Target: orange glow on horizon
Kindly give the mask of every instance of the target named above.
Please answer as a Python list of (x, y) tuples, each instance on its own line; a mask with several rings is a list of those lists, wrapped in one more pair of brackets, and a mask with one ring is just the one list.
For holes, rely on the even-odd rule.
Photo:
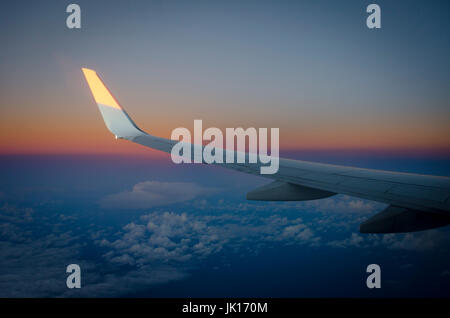
[[(224, 133), (226, 127), (280, 127), (280, 150), (371, 150), (378, 151), (450, 154), (450, 128), (447, 117), (441, 116), (427, 118), (417, 117), (408, 118), (370, 115), (357, 119), (337, 113), (307, 112), (302, 109), (297, 117), (291, 113), (275, 112), (250, 112), (251, 107), (243, 107), (236, 117), (236, 111), (231, 111), (220, 103), (207, 111), (197, 110), (195, 99), (182, 101), (160, 99), (151, 94), (136, 97), (125, 89), (117, 89), (112, 81), (111, 85), (121, 94), (125, 107), (140, 128), (153, 135), (169, 139), (172, 130), (178, 127), (186, 127), (193, 133), (193, 119), (203, 119), (204, 124), (203, 131), (209, 127), (219, 127)], [(166, 154), (123, 140), (117, 141), (105, 126), (98, 108), (90, 97), (85, 80), (80, 76), (76, 87), (72, 84), (67, 88), (74, 92), (70, 98), (57, 91), (45, 90), (28, 94), (16, 94), (13, 98), (5, 99), (0, 108), (0, 154), (116, 154), (158, 157), (165, 158)], [(87, 74), (104, 95), (93, 95), (98, 102), (111, 104), (115, 107), (120, 107), (94, 71), (88, 70)]]
[[(86, 111), (54, 115), (47, 118), (48, 114), (36, 112), (28, 116), (19, 113), (11, 116), (0, 118), (0, 154), (116, 154), (163, 157), (168, 155), (124, 140), (116, 140), (112, 134), (106, 128), (96, 106), (91, 104), (85, 107), (92, 110)], [(450, 147), (446, 132), (439, 133), (430, 129), (419, 134), (413, 134), (410, 130), (396, 131), (390, 129), (378, 130), (373, 127), (352, 131), (351, 127), (337, 127), (321, 130), (304, 128), (287, 127), (280, 130), (280, 150), (367, 150), (397, 152), (405, 151), (448, 154)], [(140, 125), (142, 129), (154, 135), (169, 139), (171, 130), (177, 127), (165, 121), (158, 121), (153, 123)], [(193, 131), (190, 123), (178, 123)]]

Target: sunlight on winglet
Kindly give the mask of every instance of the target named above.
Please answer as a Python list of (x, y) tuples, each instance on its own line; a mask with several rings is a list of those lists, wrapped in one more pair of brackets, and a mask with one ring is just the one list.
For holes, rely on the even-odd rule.
[(145, 133), (137, 127), (125, 111), (117, 102), (106, 86), (94, 70), (82, 68), (84, 74), (101, 114), (108, 129), (119, 139), (123, 138), (132, 140), (138, 136), (140, 136)]
[(103, 83), (95, 71), (87, 68), (81, 68), (87, 81), (91, 91), (94, 98), (97, 103), (119, 109), (121, 109), (120, 105), (119, 105), (115, 99)]

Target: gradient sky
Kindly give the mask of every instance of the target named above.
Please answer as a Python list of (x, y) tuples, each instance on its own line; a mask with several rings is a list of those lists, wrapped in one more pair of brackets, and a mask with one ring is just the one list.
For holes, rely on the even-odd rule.
[(365, 25), (367, 1), (132, 1), (100, 1), (76, 1), (82, 9), (82, 30), (68, 30), (65, 25), (67, 1), (11, 2), (3, 4), (0, 19), (0, 153), (149, 153), (138, 146), (114, 140), (105, 128), (81, 73), (80, 67), (88, 67), (96, 70), (128, 112), (143, 129), (153, 134), (168, 137), (174, 128), (182, 126), (192, 129), (194, 119), (203, 119), (204, 127), (280, 127), (280, 147), (287, 149), (360, 149), (429, 151), (450, 154), (450, 71), (448, 31), (450, 27), (449, 1), (434, 1), (426, 5), (421, 1), (376, 1), (382, 7), (382, 29), (370, 31)]

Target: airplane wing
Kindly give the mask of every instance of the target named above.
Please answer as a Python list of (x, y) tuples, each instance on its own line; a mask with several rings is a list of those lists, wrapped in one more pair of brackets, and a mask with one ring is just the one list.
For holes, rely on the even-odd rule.
[[(337, 194), (344, 194), (389, 204), (387, 208), (364, 222), (360, 226), (360, 233), (394, 233), (420, 231), (450, 224), (450, 178), (426, 175), (367, 169), (279, 158), (279, 171), (274, 174), (260, 174), (260, 163), (254, 163), (222, 163), (223, 167), (272, 179), (271, 183), (247, 193), (247, 199), (251, 200), (274, 201), (297, 201), (321, 199)], [(142, 131), (132, 120), (109, 91), (95, 71), (84, 68), (82, 70), (108, 129), (119, 139), (125, 139), (151, 148), (170, 153), (173, 147), (178, 141), (153, 136)]]

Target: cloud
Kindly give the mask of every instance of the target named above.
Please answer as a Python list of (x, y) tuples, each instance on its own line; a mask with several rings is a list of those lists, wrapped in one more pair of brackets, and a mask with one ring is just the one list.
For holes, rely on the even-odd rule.
[(360, 235), (356, 233), (352, 233), (350, 238), (345, 239), (340, 241), (338, 240), (332, 241), (328, 243), (329, 246), (342, 248), (349, 247), (360, 247), (363, 242), (364, 242), (364, 238)]
[(24, 242), (30, 239), (27, 234), (29, 234), (29, 230), (24, 227), (30, 224), (33, 220), (34, 209), (28, 208), (20, 208), (9, 204), (5, 204), (0, 207), (0, 240), (4, 241), (15, 242)]
[[(190, 275), (182, 269), (171, 266), (155, 264), (139, 266), (123, 271), (114, 262), (103, 264), (83, 259), (81, 255), (82, 246), (78, 244), (61, 243), (58, 237), (52, 237), (46, 236), (35, 242), (23, 244), (0, 242), (0, 297), (108, 297), (124, 295), (146, 289), (154, 285), (182, 279)], [(67, 289), (66, 284), (66, 266), (72, 263), (79, 264), (82, 272), (82, 289)], [(59, 244), (59, 247), (52, 246)]]
[(368, 214), (383, 210), (382, 209), (387, 205), (380, 203), (376, 202), (352, 197), (345, 195), (338, 195), (326, 199), (310, 201), (299, 203), (300, 206), (303, 206), (325, 214), (329, 213), (350, 214)]
[(284, 242), (288, 244), (315, 244), (320, 240), (311, 228), (304, 224), (301, 218), (291, 219), (274, 215), (270, 217), (263, 217), (255, 215), (243, 216), (228, 214), (215, 216), (191, 215), (166, 211), (147, 214), (141, 217), (139, 223), (135, 222), (130, 223), (123, 227), (123, 232), (116, 234), (116, 240), (97, 240), (97, 244), (110, 250), (103, 255), (108, 261), (123, 265), (131, 265), (142, 266), (152, 264), (182, 264), (188, 262), (194, 263), (204, 258), (220, 252), (225, 248), (244, 248), (249, 241), (259, 242)]
[[(82, 231), (74, 232), (74, 221), (78, 218), (73, 215), (62, 214), (57, 211), (50, 213), (35, 213), (33, 209), (16, 207), (11, 205), (2, 205), (0, 209), (0, 297), (73, 297), (118, 296), (144, 289), (155, 284), (166, 283), (170, 281), (184, 278), (189, 275), (183, 268), (171, 265), (154, 262), (137, 264), (132, 256), (125, 253), (115, 255), (111, 258), (103, 257), (85, 258), (84, 249), (89, 242), (85, 239), (90, 237), (95, 240), (103, 236), (108, 232), (107, 228), (95, 226)], [(72, 263), (79, 264), (82, 272), (82, 289), (67, 289), (66, 284), (67, 275), (66, 270), (67, 265)], [(145, 225), (131, 223), (124, 227), (125, 233), (122, 237), (124, 246), (140, 241), (145, 233)], [(155, 251), (160, 251), (163, 246), (162, 242), (155, 241)]]
[(106, 196), (100, 202), (101, 207), (107, 209), (148, 209), (153, 207), (182, 202), (191, 200), (195, 198), (213, 193), (216, 189), (207, 188), (194, 183), (180, 182), (170, 182), (147, 181), (136, 184), (131, 191), (126, 191), (119, 193)]
[(220, 235), (215, 227), (207, 224), (201, 217), (188, 217), (186, 213), (179, 214), (171, 212), (158, 212), (145, 215), (141, 217), (142, 224), (130, 223), (123, 228), (124, 232), (114, 241), (103, 240), (99, 242), (101, 246), (110, 248), (111, 250), (103, 256), (110, 261), (125, 264), (131, 264), (140, 266), (152, 263), (158, 264), (165, 263), (183, 263), (193, 258), (200, 259), (217, 252), (221, 250), (224, 243), (229, 237), (225, 235)]
[[(350, 231), (343, 225), (359, 223), (359, 212), (362, 219), (374, 207), (345, 196), (339, 196), (324, 205), (320, 204), (307, 210), (303, 203), (264, 204), (244, 202), (232, 203), (223, 201), (213, 206), (202, 200), (195, 200), (191, 206), (193, 212), (153, 211), (117, 227), (91, 223), (87, 229), (78, 225), (81, 216), (58, 210), (51, 213), (8, 205), (0, 206), (0, 296), (9, 297), (61, 296), (66, 297), (124, 296), (137, 294), (150, 288), (154, 285), (167, 283), (185, 278), (207, 258), (214, 257), (226, 258), (230, 253), (247, 254), (257, 254), (268, 246), (291, 245), (300, 247), (325, 246), (337, 248), (368, 249), (419, 251), (436, 250), (450, 245), (445, 230), (436, 230), (409, 234), (364, 235)], [(82, 289), (69, 291), (65, 285), (65, 267), (72, 263), (80, 264), (82, 271)], [(145, 183), (136, 185), (131, 192), (153, 193), (154, 182), (149, 185)], [(207, 189), (188, 183), (195, 190), (184, 198), (193, 198)], [(340, 213), (337, 209), (329, 214), (331, 203), (347, 211), (360, 211), (352, 214)], [(185, 189), (186, 183), (180, 188), (178, 183), (170, 183), (165, 189)], [(328, 239), (331, 231), (337, 234), (340, 240)], [(96, 252), (94, 257), (91, 252), (93, 247)], [(89, 253), (84, 252), (87, 245)]]
[(4, 222), (21, 223), (31, 222), (33, 220), (33, 216), (34, 210), (31, 208), (21, 208), (5, 203), (4, 205), (0, 207), (0, 222)]
[(443, 230), (427, 230), (427, 231), (411, 233), (387, 234), (376, 234), (362, 235), (352, 232), (350, 237), (342, 240), (334, 240), (328, 243), (329, 246), (342, 248), (349, 247), (369, 248), (380, 247), (391, 249), (403, 250), (420, 252), (424, 252), (437, 249), (438, 248), (447, 248), (450, 244), (450, 239), (447, 232)]
[(65, 281), (66, 276), (65, 271), (67, 265), (75, 261), (80, 263), (83, 269), (89, 267), (83, 262), (79, 262), (79, 246), (75, 244), (66, 246), (56, 247), (47, 246), (55, 242), (56, 238), (42, 237), (40, 241), (23, 243), (0, 242), (0, 297), (45, 297), (61, 295), (66, 290)]
[(413, 233), (408, 233), (400, 235), (390, 234), (382, 236), (382, 242), (392, 249), (399, 249), (420, 251), (424, 251), (431, 250), (439, 246), (448, 246), (450, 242), (450, 238), (448, 237), (448, 233), (445, 233), (439, 230), (429, 230), (421, 232)]
[(155, 285), (183, 279), (189, 276), (187, 272), (172, 266), (156, 265), (146, 265), (121, 273), (114, 272), (103, 275), (95, 274), (92, 282), (82, 285), (82, 289), (77, 289), (69, 290), (66, 288), (64, 293), (60, 296), (65, 297), (110, 297), (125, 296), (145, 290)]
[[(0, 211), (0, 297), (73, 297), (118, 296), (137, 293), (154, 285), (182, 279), (190, 275), (191, 270), (200, 264), (203, 259), (220, 253), (225, 249), (230, 252), (248, 251), (248, 243), (252, 244), (251, 252), (256, 253), (267, 244), (278, 242), (303, 245), (314, 244), (319, 239), (312, 229), (300, 218), (292, 219), (277, 215), (264, 216), (254, 212), (244, 213), (227, 212), (217, 215), (209, 213), (195, 214), (158, 211), (146, 214), (120, 228), (90, 224), (87, 230), (79, 228), (76, 222), (81, 216), (57, 210), (53, 212), (37, 213), (33, 209), (2, 205)], [(65, 285), (66, 276), (65, 267), (70, 263), (80, 264), (82, 271), (82, 288), (78, 290), (69, 290)], [(168, 191), (176, 189), (190, 189), (187, 194), (180, 193), (185, 201), (202, 193), (210, 193), (209, 189), (186, 183), (172, 183), (163, 188)], [(150, 192), (155, 187), (155, 183), (137, 185), (131, 192)], [(91, 241), (95, 244), (97, 257), (86, 256), (84, 248), (92, 249)], [(209, 204), (201, 204), (207, 208)]]

